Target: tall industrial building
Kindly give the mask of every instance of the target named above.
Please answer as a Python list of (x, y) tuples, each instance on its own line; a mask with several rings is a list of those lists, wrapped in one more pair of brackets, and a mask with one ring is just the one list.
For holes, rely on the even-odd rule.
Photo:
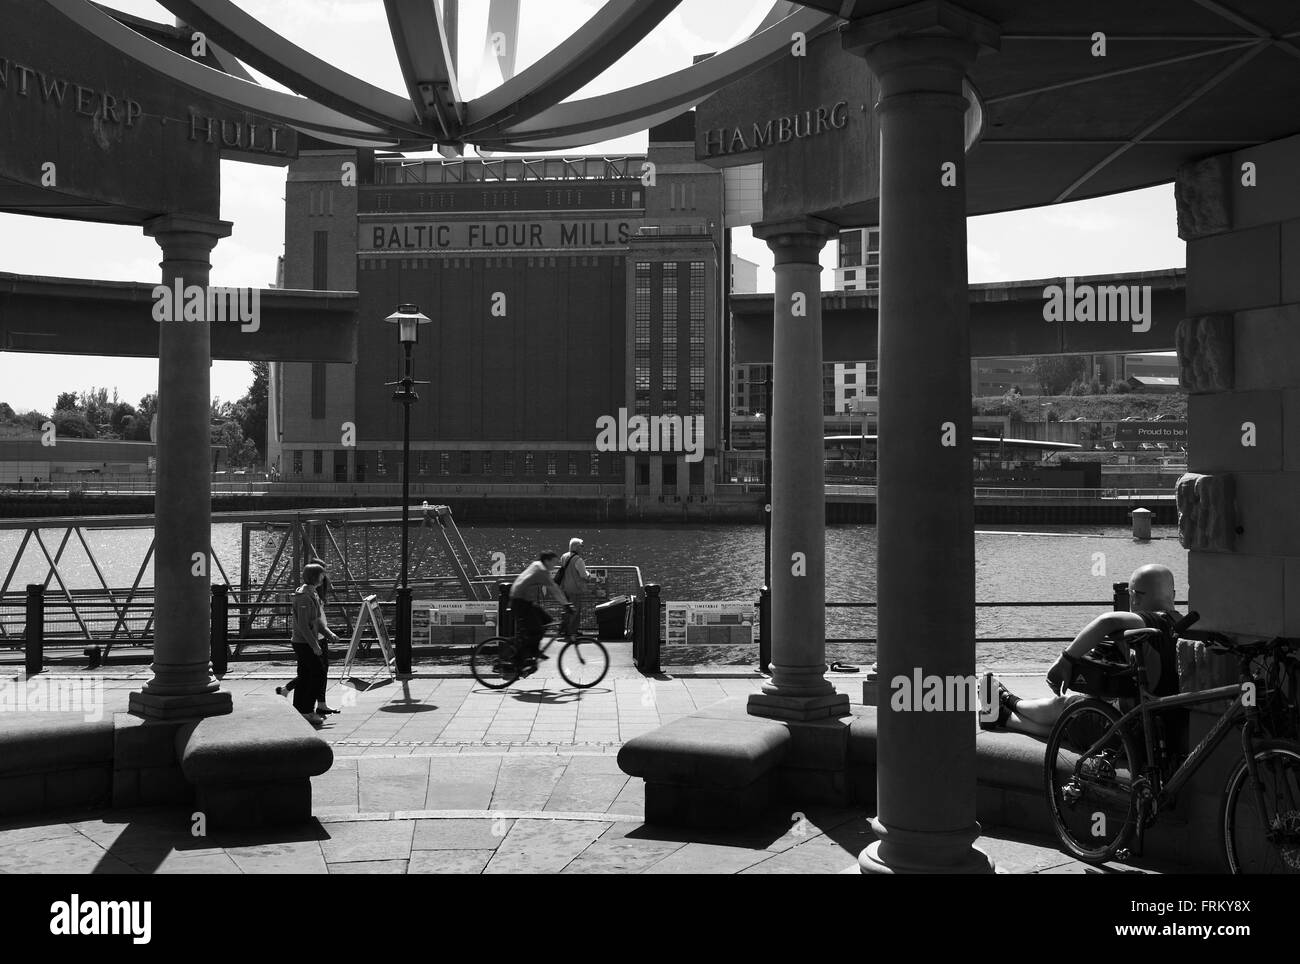
[[(395, 327), (384, 320), (400, 303), (416, 304), (433, 322), (421, 327), (413, 361), (420, 401), (412, 407), (412, 480), (449, 483), (576, 482), (622, 485), (628, 500), (705, 499), (712, 491), (726, 406), (727, 341), (724, 335), (724, 288), (731, 274), (722, 215), (722, 173), (695, 161), (693, 115), (687, 113), (652, 130), (647, 154), (623, 157), (411, 159), (360, 152), (306, 152), (288, 168), (284, 286), (359, 292), (360, 316), (357, 364), (276, 363), (271, 369), (270, 459), (286, 480), (357, 482), (401, 480), (402, 411), (388, 384), (400, 377), (401, 352)], [(674, 424), (649, 443), (623, 428), (636, 414)], [(608, 418), (617, 425), (614, 449), (598, 429)], [(698, 446), (688, 427), (703, 419)]]

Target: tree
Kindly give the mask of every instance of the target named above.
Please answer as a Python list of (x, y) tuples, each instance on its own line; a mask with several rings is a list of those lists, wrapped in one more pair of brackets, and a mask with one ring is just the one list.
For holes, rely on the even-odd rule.
[(1042, 395), (1051, 396), (1064, 394), (1075, 379), (1083, 375), (1087, 363), (1082, 356), (1039, 356), (1034, 359), (1030, 366), (1029, 373), (1039, 386)]
[(11, 423), (15, 420), (16, 415), (12, 407), (6, 402), (0, 402), (0, 422)]
[(62, 392), (58, 394), (55, 407), (56, 412), (64, 410), (71, 411), (76, 411), (78, 407), (78, 394), (75, 392)]
[(136, 415), (135, 407), (125, 402), (115, 402), (110, 407), (108, 421), (108, 425), (113, 434), (120, 438), (128, 438), (128, 431)]
[(268, 395), (269, 387), (269, 363), (264, 361), (250, 362), (254, 377), (251, 386), (236, 407), (243, 407), (238, 416), (245, 437), (253, 443), (260, 454), (265, 457), (267, 449)]
[(98, 434), (96, 427), (80, 411), (65, 409), (56, 409), (53, 418), (57, 436), (69, 438), (96, 438)]
[(128, 421), (125, 438), (136, 441), (150, 441), (150, 428), (152, 420), (157, 411), (157, 393), (149, 393), (142, 397), (135, 409), (134, 415)]

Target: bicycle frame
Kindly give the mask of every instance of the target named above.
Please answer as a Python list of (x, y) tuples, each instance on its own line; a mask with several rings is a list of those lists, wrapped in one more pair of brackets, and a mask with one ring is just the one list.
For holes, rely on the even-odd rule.
[[(1140, 703), (1126, 712), (1080, 757), (1080, 761), (1097, 752), (1115, 733), (1137, 716), (1141, 715), (1148, 770), (1156, 781), (1159, 802), (1164, 803), (1178, 792), (1226, 737), (1230, 728), (1244, 719), (1243, 748), (1253, 775), (1253, 755), (1249, 752), (1254, 733), (1253, 714), (1254, 706), (1248, 707), (1244, 704), (1244, 683), (1238, 683), (1190, 693), (1153, 698), (1148, 695), (1145, 688), (1144, 673), (1139, 665)], [(1155, 764), (1156, 756), (1153, 715), (1162, 710), (1201, 705), (1222, 699), (1234, 699), (1232, 703), (1167, 781), (1163, 781)], [(1254, 680), (1257, 691), (1262, 691), (1261, 680)]]

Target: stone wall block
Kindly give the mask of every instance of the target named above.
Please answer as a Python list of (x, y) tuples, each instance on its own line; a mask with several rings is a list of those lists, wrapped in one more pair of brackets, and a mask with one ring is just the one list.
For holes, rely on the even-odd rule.
[(1181, 545), (1187, 550), (1229, 551), (1233, 549), (1237, 517), (1234, 481), (1232, 475), (1208, 475), (1188, 473), (1181, 477), (1176, 485), (1179, 537)]
[(1177, 326), (1175, 337), (1179, 367), (1180, 387), (1190, 393), (1204, 393), (1230, 391), (1234, 385), (1234, 339), (1233, 316), (1228, 314), (1209, 314), (1182, 319)]
[(1231, 184), (1232, 155), (1221, 155), (1181, 165), (1178, 170), (1175, 183), (1178, 229), (1180, 239), (1190, 241), (1229, 230), (1232, 223)]

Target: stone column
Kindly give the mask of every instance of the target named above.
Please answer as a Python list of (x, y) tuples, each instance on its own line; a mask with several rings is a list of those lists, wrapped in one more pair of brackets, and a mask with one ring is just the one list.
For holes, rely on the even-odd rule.
[(772, 477), (771, 561), (772, 680), (748, 700), (750, 714), (801, 721), (848, 714), (848, 695), (837, 694), (825, 675), (825, 515), (822, 380), (822, 340), (819, 255), (827, 239), (837, 232), (836, 226), (814, 218), (755, 224), (754, 235), (767, 242), (775, 257), (773, 412), (771, 425)]
[(845, 48), (862, 54), (878, 79), (881, 150), (880, 219), (881, 224), (878, 489), (878, 797), (873, 828), (879, 838), (859, 858), (863, 872), (990, 872), (991, 860), (972, 846), (981, 831), (976, 819), (975, 706), (922, 703), (915, 676), (973, 681), (975, 669), (973, 487), (966, 227), (964, 73), (981, 46), (997, 43), (997, 26), (950, 4), (928, 1), (855, 23), (844, 35)]
[(196, 285), (206, 296), (210, 271), (209, 254), (219, 239), (232, 232), (228, 221), (170, 214), (145, 223), (144, 230), (163, 248), (162, 285), (170, 292), (172, 314), (159, 322), (159, 371), (155, 535), (155, 636), (153, 677), (140, 692), (130, 694), (130, 712), (152, 718), (198, 717), (230, 712), (231, 695), (221, 690), (210, 669), (210, 520), (211, 476), (209, 435), (210, 389), (210, 325), (205, 312), (202, 320), (184, 320), (184, 303), (175, 303), (175, 293)]

